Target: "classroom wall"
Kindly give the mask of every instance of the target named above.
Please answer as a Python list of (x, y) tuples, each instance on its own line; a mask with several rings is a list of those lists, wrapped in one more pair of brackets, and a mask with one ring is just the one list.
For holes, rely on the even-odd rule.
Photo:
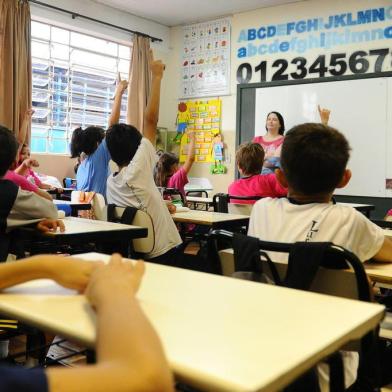
[[(354, 6), (364, 9), (392, 5), (390, 0), (336, 0), (310, 0), (276, 7), (270, 7), (242, 13), (234, 14), (232, 18), (231, 73), (231, 95), (220, 97), (222, 101), (222, 128), (223, 140), (227, 147), (225, 153), (228, 160), (225, 163), (228, 168), (227, 175), (209, 175), (210, 164), (195, 164), (190, 175), (196, 177), (208, 177), (214, 186), (214, 192), (226, 192), (228, 185), (234, 180), (235, 152), (236, 105), (236, 74), (238, 65), (243, 61), (236, 56), (239, 45), (236, 41), (241, 30), (270, 23), (278, 23), (305, 18), (324, 13), (328, 15), (348, 11)], [(160, 119), (159, 126), (165, 127), (174, 132), (180, 86), (182, 43), (182, 27), (168, 28), (150, 21), (132, 16), (99, 4), (90, 7), (84, 3), (92, 4), (89, 0), (81, 2), (76, 0), (70, 0), (66, 3), (59, 0), (47, 0), (52, 4), (60, 6), (65, 3), (67, 8), (103, 20), (129, 23), (129, 28), (139, 30), (164, 38), (164, 43), (160, 45), (155, 45), (155, 54), (165, 62), (167, 66), (162, 86)], [(93, 23), (71, 18), (62, 14), (49, 14), (51, 20), (62, 23), (73, 23), (77, 28), (90, 30), (121, 41), (125, 38), (123, 33), (108, 29)], [(37, 157), (41, 160), (43, 171), (53, 175), (58, 172), (61, 179), (64, 173), (72, 173), (73, 162), (66, 157)], [(32, 16), (48, 17), (48, 12), (32, 5)], [(253, 65), (260, 61), (260, 57), (256, 56), (251, 59), (244, 59)], [(389, 41), (384, 41), (386, 47), (390, 46)]]
[[(238, 47), (245, 46), (237, 42), (241, 30), (272, 24), (286, 23), (292, 20), (298, 20), (317, 17), (321, 15), (330, 15), (347, 12), (356, 9), (369, 9), (381, 7), (390, 7), (392, 4), (390, 0), (327, 0), (311, 0), (279, 6), (264, 8), (242, 13), (234, 14), (231, 19), (232, 23), (231, 46), (231, 95), (222, 97), (222, 132), (227, 146), (226, 153), (230, 160), (226, 164), (229, 169), (226, 175), (209, 175), (209, 164), (195, 164), (191, 172), (191, 176), (205, 176), (209, 177), (214, 186), (214, 192), (226, 192), (228, 185), (234, 180), (236, 112), (236, 88), (237, 84), (236, 75), (238, 65), (244, 62), (249, 62), (254, 68), (262, 59), (260, 55), (238, 59), (237, 54)], [(173, 53), (169, 65), (170, 73), (169, 77), (172, 87), (171, 95), (175, 91), (178, 96), (180, 90), (182, 38), (182, 27), (171, 28), (171, 42)], [(177, 98), (170, 95), (171, 104), (168, 112), (165, 113), (166, 121), (169, 122), (167, 116), (174, 120), (176, 118)], [(366, 48), (390, 47), (390, 40), (366, 42)], [(272, 61), (276, 58), (285, 57), (280, 53), (263, 56), (265, 60)], [(334, 47), (332, 52), (344, 52), (348, 46), (343, 45)], [(324, 52), (319, 48), (315, 50), (310, 50), (309, 53), (316, 55)], [(350, 49), (357, 50), (361, 44), (350, 45)], [(383, 25), (389, 27), (390, 20)], [(252, 79), (251, 82), (259, 82), (260, 80)], [(371, 25), (369, 29), (380, 27)]]

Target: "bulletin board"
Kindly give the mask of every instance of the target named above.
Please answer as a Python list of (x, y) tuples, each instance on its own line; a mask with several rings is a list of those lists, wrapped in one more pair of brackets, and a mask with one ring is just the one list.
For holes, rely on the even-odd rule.
[[(187, 131), (194, 131), (196, 139), (195, 144), (195, 162), (204, 163), (208, 163), (213, 161), (212, 156), (212, 144), (214, 136), (220, 133), (221, 127), (221, 99), (212, 99), (214, 100), (196, 101), (187, 101), (186, 104), (189, 112), (187, 124)], [(189, 139), (185, 132), (181, 139), (180, 154), (180, 162), (185, 162), (188, 153)]]

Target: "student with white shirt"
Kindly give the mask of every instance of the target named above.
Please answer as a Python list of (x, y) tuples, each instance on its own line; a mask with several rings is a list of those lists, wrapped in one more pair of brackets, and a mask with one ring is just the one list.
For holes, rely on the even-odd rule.
[(153, 173), (157, 160), (155, 149), (156, 130), (159, 114), (160, 86), (163, 75), (164, 67), (161, 61), (152, 61), (151, 65), (152, 75), (152, 84), (150, 96), (146, 111), (143, 135), (133, 126), (124, 124), (116, 124), (111, 126), (106, 133), (107, 146), (113, 161), (118, 165), (120, 171), (109, 176), (107, 183), (107, 197), (108, 203), (123, 207), (132, 206), (144, 211), (150, 215), (152, 219), (155, 233), (155, 243), (152, 251), (145, 257), (150, 261), (166, 264), (177, 265), (178, 248), (182, 241), (174, 222), (163, 199), (154, 182)]
[[(276, 241), (290, 243), (301, 241), (332, 242), (353, 252), (362, 262), (372, 258), (378, 261), (392, 262), (392, 241), (385, 237), (381, 228), (374, 224), (363, 215), (352, 207), (333, 203), (332, 198), (335, 188), (342, 188), (350, 181), (351, 173), (346, 167), (349, 157), (350, 147), (344, 135), (335, 129), (322, 124), (308, 123), (295, 126), (286, 134), (281, 153), (281, 168), (275, 171), (278, 181), (288, 189), (288, 198), (275, 199), (265, 198), (255, 203), (250, 218), (248, 234), (266, 241)], [(344, 352), (345, 376), (346, 388), (353, 383), (357, 377), (358, 353)], [(323, 371), (319, 372), (319, 380), (323, 391), (328, 388), (328, 375)], [(274, 254), (273, 260), (287, 260), (287, 255)]]

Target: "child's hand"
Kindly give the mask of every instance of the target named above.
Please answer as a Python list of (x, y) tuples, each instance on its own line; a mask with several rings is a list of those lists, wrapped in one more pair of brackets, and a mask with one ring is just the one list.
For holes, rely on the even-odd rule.
[(118, 74), (118, 83), (117, 85), (115, 94), (117, 95), (121, 95), (125, 92), (128, 87), (128, 81), (124, 80), (121, 80), (120, 74), (119, 76)]
[(36, 228), (40, 231), (44, 233), (49, 232), (56, 232), (59, 227), (61, 233), (65, 231), (65, 227), (63, 221), (59, 220), (48, 219), (44, 219), (37, 224)]
[(86, 288), (93, 272), (99, 267), (103, 265), (103, 262), (91, 261), (86, 261), (81, 259), (71, 258), (57, 258), (53, 255), (53, 260), (48, 260), (47, 265), (49, 276), (58, 283), (67, 288), (78, 290), (79, 292), (83, 292)]
[(23, 162), (24, 167), (28, 168), (35, 167), (39, 167), (39, 164), (37, 160), (30, 158), (26, 159)]
[(150, 48), (150, 61), (152, 76), (160, 79), (163, 77), (163, 73), (165, 69), (165, 65), (163, 64), (161, 60), (154, 60), (153, 53), (153, 52)]
[(168, 209), (170, 214), (174, 214), (176, 211), (176, 206), (172, 203), (168, 203), (167, 206)]
[(319, 107), (321, 106), (319, 104), (318, 106), (318, 110), (321, 122), (324, 125), (328, 125), (330, 115), (331, 111), (327, 109)]
[(112, 301), (113, 296), (122, 299), (134, 296), (139, 288), (145, 268), (143, 261), (139, 260), (134, 264), (130, 262), (123, 262), (120, 254), (113, 254), (110, 261), (107, 265), (101, 266), (93, 272), (85, 293), (92, 305), (98, 307), (106, 300)]

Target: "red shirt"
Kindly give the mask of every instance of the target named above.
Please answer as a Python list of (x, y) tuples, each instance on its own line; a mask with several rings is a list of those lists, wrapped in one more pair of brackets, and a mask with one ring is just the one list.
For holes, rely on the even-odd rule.
[[(239, 179), (235, 181), (229, 186), (228, 191), (229, 195), (242, 196), (249, 196), (272, 197), (282, 197), (287, 196), (287, 189), (281, 186), (277, 180), (275, 174), (269, 174), (265, 175), (257, 174), (252, 176)], [(254, 204), (257, 200), (239, 200), (231, 199), (231, 202), (235, 203), (246, 204)]]
[(8, 170), (4, 178), (9, 180), (13, 182), (17, 185), (23, 190), (34, 192), (38, 191), (38, 187), (27, 180), (25, 177), (18, 174), (13, 171), (9, 170)]
[(179, 190), (183, 195), (185, 198), (185, 193), (184, 186), (189, 182), (186, 171), (185, 171), (183, 167), (182, 167), (170, 177), (167, 183), (167, 187), (170, 188), (175, 188)]

